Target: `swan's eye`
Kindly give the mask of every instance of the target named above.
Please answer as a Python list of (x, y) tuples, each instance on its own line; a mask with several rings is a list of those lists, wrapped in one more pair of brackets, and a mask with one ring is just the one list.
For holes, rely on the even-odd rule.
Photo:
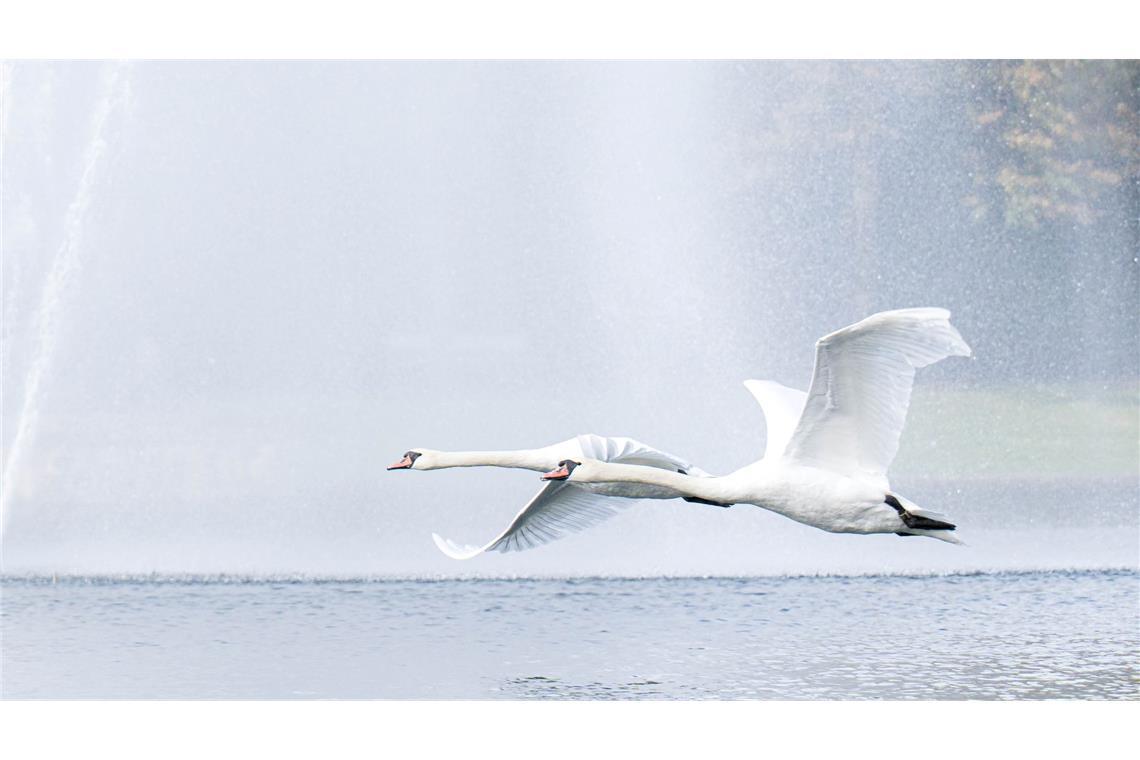
[(413, 464), (417, 458), (422, 454), (416, 451), (408, 451), (403, 455), (410, 459)]

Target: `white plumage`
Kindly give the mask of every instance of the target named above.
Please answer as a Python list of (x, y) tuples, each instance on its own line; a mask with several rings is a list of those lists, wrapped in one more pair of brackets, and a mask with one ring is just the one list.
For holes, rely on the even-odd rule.
[[(484, 546), (462, 545), (433, 533), (432, 537), (439, 549), (454, 559), (468, 559), (484, 552), (498, 551), (503, 553), (528, 549), (556, 540), (570, 533), (584, 530), (608, 519), (635, 502), (632, 498), (621, 499), (590, 492), (581, 487), (558, 481), (550, 481), (537, 493), (515, 517), (507, 528)], [(625, 484), (632, 487), (639, 484)]]
[(815, 366), (806, 404), (786, 452), (789, 458), (853, 477), (862, 474), (884, 475), (897, 451), (909, 404), (916, 370), (950, 356), (969, 356), (972, 352), (949, 321), (950, 312), (939, 308), (918, 308), (879, 313), (821, 338), (817, 343)]
[(787, 387), (773, 381), (745, 380), (744, 385), (760, 404), (764, 412), (766, 425), (766, 445), (763, 459), (772, 459), (782, 455), (795, 430), (803, 412), (808, 396), (805, 392)]

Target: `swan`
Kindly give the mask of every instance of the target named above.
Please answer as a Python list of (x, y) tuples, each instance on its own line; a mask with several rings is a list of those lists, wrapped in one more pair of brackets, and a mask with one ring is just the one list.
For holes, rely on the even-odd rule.
[[(687, 495), (665, 486), (637, 483), (605, 483), (571, 484), (551, 479), (518, 513), (506, 529), (482, 546), (461, 544), (433, 533), (433, 541), (443, 553), (455, 559), (465, 560), (486, 552), (508, 552), (529, 549), (593, 526), (615, 515), (639, 499), (666, 499), (679, 498), (698, 503), (711, 503), (699, 497)], [(630, 438), (585, 434), (544, 448), (509, 451), (471, 451), (449, 452), (423, 448), (410, 449), (387, 470), (431, 470), (458, 467), (493, 466), (547, 472), (565, 460), (591, 460), (659, 469), (701, 478), (711, 477), (707, 472), (676, 456)], [(747, 380), (745, 386), (761, 404), (768, 419), (770, 447), (773, 427), (783, 425), (789, 432), (805, 403), (808, 394), (769, 381)], [(715, 506), (728, 506), (716, 501)]]
[(924, 536), (961, 544), (952, 532), (957, 527), (891, 490), (885, 473), (896, 454), (910, 399), (916, 369), (952, 356), (970, 356), (972, 351), (949, 321), (950, 312), (940, 308), (912, 308), (877, 313), (817, 340), (813, 379), (804, 405), (794, 424), (789, 424), (788, 404), (779, 405), (782, 385), (752, 383), (750, 388), (764, 407), (770, 431), (764, 458), (724, 477), (693, 478), (680, 473), (613, 462), (567, 459), (542, 476), (543, 480), (576, 484), (633, 483), (668, 487), (688, 496), (723, 504), (747, 503), (765, 508), (804, 524), (830, 532), (862, 534), (892, 533), (902, 536)]
[[(433, 533), (432, 538), (442, 552), (455, 559), (469, 559), (482, 553), (521, 551), (555, 540), (567, 534), (591, 527), (615, 515), (638, 499), (669, 499), (686, 497), (672, 488), (651, 484), (627, 483), (572, 484), (551, 480), (531, 499), (500, 534), (482, 546), (463, 545)], [(508, 451), (470, 451), (450, 452), (419, 448), (408, 450), (399, 461), (389, 466), (388, 470), (431, 470), (458, 467), (492, 466), (546, 472), (565, 459), (587, 459), (681, 472), (694, 477), (711, 477), (707, 473), (683, 459), (630, 438), (583, 434), (562, 442), (536, 449)]]

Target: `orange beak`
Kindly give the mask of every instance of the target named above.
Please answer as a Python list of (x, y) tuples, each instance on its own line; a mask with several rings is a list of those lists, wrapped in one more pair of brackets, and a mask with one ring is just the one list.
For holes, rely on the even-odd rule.
[(390, 470), (408, 469), (412, 468), (414, 462), (410, 456), (405, 455), (401, 460), (387, 467), (387, 470), (392, 471)]
[(567, 466), (563, 465), (549, 472), (543, 474), (539, 479), (546, 480), (566, 480), (571, 474)]

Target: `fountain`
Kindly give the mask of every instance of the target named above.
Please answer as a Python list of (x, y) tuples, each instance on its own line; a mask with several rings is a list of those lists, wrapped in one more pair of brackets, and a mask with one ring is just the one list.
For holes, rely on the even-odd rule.
[[(82, 156), (78, 185), (63, 217), (61, 243), (51, 258), (30, 322), (30, 348), (22, 384), (22, 397), (11, 438), (5, 437), (5, 451), (0, 488), (0, 534), (7, 527), (12, 500), (25, 469), (24, 457), (30, 440), (35, 434), (45, 374), (52, 370), (58, 338), (59, 322), (64, 316), (67, 302), (83, 264), (83, 233), (90, 206), (106, 161), (108, 133), (114, 116), (124, 105), (129, 89), (126, 64), (108, 64), (101, 74), (86, 148)], [(12, 257), (18, 267), (22, 257), (35, 255), (31, 250), (14, 245), (5, 249), (6, 258)], [(4, 364), (7, 371), (12, 338), (5, 330)], [(19, 294), (5, 292), (5, 305), (20, 303)], [(19, 317), (5, 309), (5, 327)], [(11, 72), (5, 69), (5, 94), (9, 92)], [(5, 107), (3, 122), (5, 139), (10, 115)]]

